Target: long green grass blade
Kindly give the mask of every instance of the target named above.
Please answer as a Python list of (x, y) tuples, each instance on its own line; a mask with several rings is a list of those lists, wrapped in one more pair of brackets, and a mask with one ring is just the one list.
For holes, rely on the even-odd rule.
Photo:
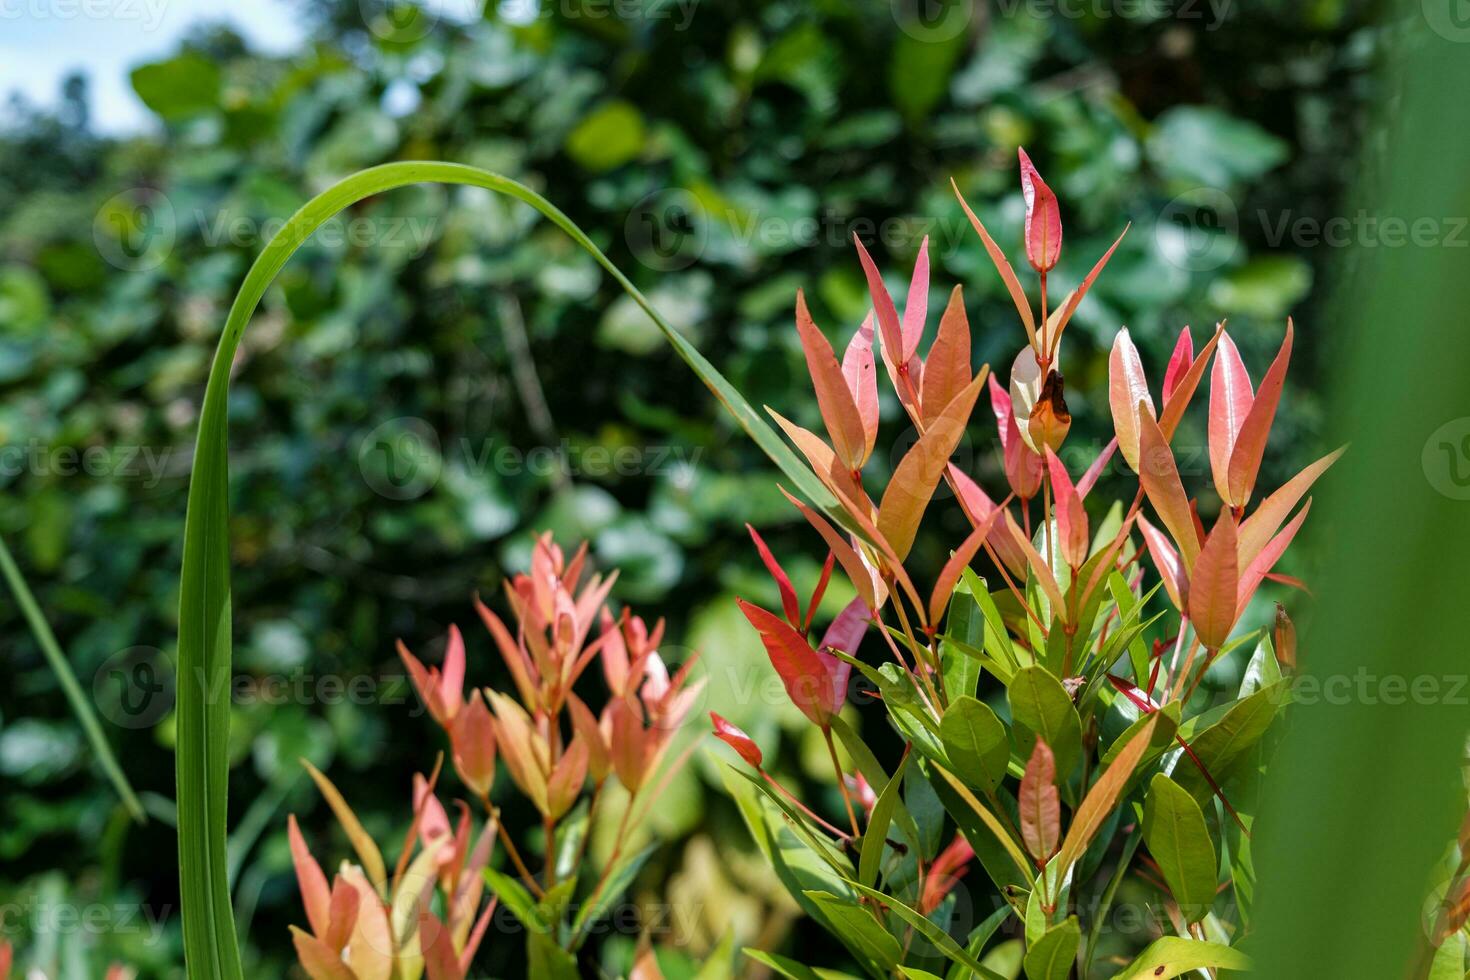
[(145, 811), (111, 749), (91, 703), (83, 692), (55, 636), (6, 545), (0, 539), (0, 570), (17, 602), (97, 757), (99, 763), (132, 817), (139, 823), (147, 822)]
[(360, 200), (397, 187), (427, 182), (477, 186), (513, 197), (533, 207), (586, 250), (651, 318), (672, 346), (799, 491), (821, 509), (837, 516), (836, 501), (812, 472), (700, 352), (662, 318), (640, 291), (569, 218), (542, 196), (513, 180), (474, 167), (440, 162), (399, 162), (376, 167), (348, 177), (309, 201), (274, 235), (251, 267), (231, 307), (208, 377), (188, 498), (180, 601), (178, 707), (176, 757), (181, 889), (186, 959), (191, 976), (243, 980), (227, 877), (227, 749), (231, 652), (227, 411), (229, 372), (241, 337), (262, 296), (289, 258), (321, 224)]

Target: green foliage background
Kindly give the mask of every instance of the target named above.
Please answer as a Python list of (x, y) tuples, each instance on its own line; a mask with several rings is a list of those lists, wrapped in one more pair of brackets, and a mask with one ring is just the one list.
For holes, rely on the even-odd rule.
[[(1006, 299), (947, 187), (953, 176), (1001, 242), (1018, 246), (1022, 213), (1014, 151), (1023, 142), (1064, 203), (1063, 283), (1077, 280), (1128, 220), (1133, 227), (1067, 336), (1075, 447), (1102, 432), (1107, 343), (1126, 324), (1157, 371), (1183, 323), (1202, 333), (1227, 314), (1249, 365), (1264, 365), (1292, 311), (1302, 340), (1263, 484), (1318, 448), (1317, 371), (1333, 330), (1313, 301), (1333, 251), (1277, 232), (1334, 215), (1363, 135), (1380, 32), (1353, 2), (1265, 3), (1170, 15), (1161, 8), (996, 2), (917, 22), (906, 4), (776, 0), (620, 7), (571, 1), (492, 7), (471, 24), (320, 1), (281, 11), (314, 24), (313, 43), (283, 59), (256, 56), (226, 29), (203, 26), (172, 56), (132, 75), (158, 125), (144, 136), (104, 140), (88, 128), (85, 85), (72, 82), (56, 114), (12, 103), (0, 148), (0, 525), (87, 689), (101, 691), (109, 736), (156, 819), (128, 824), (13, 603), (0, 603), (0, 904), (145, 906), (164, 922), (162, 943), (143, 929), (43, 937), (76, 977), (86, 956), (127, 958), (150, 976), (179, 976), (170, 716), (107, 709), (119, 655), (142, 646), (166, 661), (174, 638), (185, 483), (205, 369), (231, 296), (270, 228), (315, 191), (355, 168), (395, 159), (442, 158), (486, 166), (537, 187), (582, 225), (753, 402), (812, 424), (817, 417), (789, 321), (796, 288), (805, 287), (819, 323), (844, 337), (864, 315), (866, 295), (849, 243), (860, 232), (899, 286), (924, 233), (931, 235), (936, 291), (964, 283), (977, 351), (1003, 374), (1022, 338)], [(708, 703), (774, 748), (795, 716), (753, 696), (769, 673), (730, 596), (776, 603), (741, 527), (754, 522), (809, 586), (821, 555), (778, 493), (773, 472), (638, 314), (572, 245), (525, 210), (468, 190), (418, 187), (363, 204), (335, 240), (310, 244), (268, 295), (237, 367), (233, 451), (236, 665), (244, 680), (233, 722), (236, 893), (251, 975), (285, 976), (290, 953), (285, 923), (302, 920), (285, 846), (284, 813), (295, 811), (324, 859), (347, 853), (294, 760), (305, 754), (329, 770), (381, 839), (397, 839), (407, 818), (409, 773), (432, 765), (433, 736), (401, 680), (392, 640), (433, 653), (451, 621), (468, 630), (474, 680), (503, 682), (468, 602), (518, 565), (535, 529), (591, 540), (598, 563), (624, 567), (616, 599), (670, 618), (673, 643), (701, 651), (712, 678)], [(696, 960), (733, 924), (742, 943), (788, 944), (791, 915), (701, 758), (655, 811), (670, 842), (634, 889), (693, 909), (664, 940)], [(431, 429), (439, 450), (392, 460), (438, 478), (384, 495), (374, 436), (421, 432)], [(788, 736), (777, 767), (825, 795), (819, 747)], [(990, 488), (1002, 482), (993, 431), (970, 433), (971, 470)], [(505, 449), (554, 448), (575, 472), (505, 463)], [(481, 961), (496, 974), (519, 972), (519, 941), (491, 942)], [(927, 525), (919, 551), (937, 564), (961, 527)], [(369, 679), (374, 703), (355, 704), (326, 678)], [(597, 949), (611, 969), (625, 961), (634, 936), (610, 935)], [(802, 959), (841, 961), (807, 929)], [(249, 681), (285, 683), (257, 697)]]

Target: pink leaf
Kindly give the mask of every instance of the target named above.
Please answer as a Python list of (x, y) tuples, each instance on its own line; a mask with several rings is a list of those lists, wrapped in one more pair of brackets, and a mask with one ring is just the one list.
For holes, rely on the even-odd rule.
[(1055, 195), (1042, 179), (1023, 148), (1018, 148), (1023, 196), (1026, 204), (1025, 241), (1028, 261), (1039, 272), (1046, 272), (1057, 264), (1062, 240), (1062, 230), (1057, 199)]
[(1228, 508), (1223, 508), (1214, 527), (1197, 556), (1190, 578), (1189, 601), (1190, 619), (1202, 644), (1210, 651), (1218, 651), (1226, 642), (1235, 623), (1240, 574), (1237, 552), (1237, 530), (1234, 516)]
[(1116, 334), (1109, 359), (1109, 401), (1119, 446), (1128, 465), (1137, 472), (1139, 454), (1138, 407), (1142, 402), (1150, 416), (1155, 416), (1155, 410), (1139, 355), (1127, 329), (1123, 328)]
[(781, 598), (784, 613), (790, 625), (799, 628), (802, 621), (798, 598), (789, 577), (753, 526), (747, 523), (746, 527), (754, 542), (761, 560), (768, 572), (776, 582)]
[(902, 329), (896, 308), (876, 266), (859, 238), (854, 233), (854, 239), (864, 271), (877, 317), (885, 356), (896, 361), (904, 348)]
[(796, 324), (822, 417), (837, 455), (849, 470), (860, 469), (865, 459), (866, 435), (862, 419), (845, 376), (826, 337), (813, 321), (807, 308), (803, 292), (797, 292)]
[(716, 737), (734, 749), (745, 762), (755, 768), (761, 768), (763, 761), (763, 755), (758, 745), (741, 729), (731, 723), (715, 712), (711, 711), (710, 716)]
[[(952, 463), (947, 471), (954, 484), (960, 502), (973, 528), (977, 527), (988, 520), (998, 510), (997, 506), (979, 485)], [(991, 546), (998, 558), (1014, 575), (1023, 576), (1026, 568), (1026, 559), (1009, 534), (996, 534), (991, 541)]]
[(317, 936), (326, 936), (330, 923), (330, 892), (325, 875), (305, 844), (294, 814), (288, 816), (288, 839), (291, 855), (311, 931)]
[(871, 311), (847, 346), (842, 363), (842, 371), (862, 423), (864, 438), (863, 463), (871, 456), (876, 440), (879, 421), (879, 411), (873, 342), (873, 325)]
[(1055, 762), (1053, 753), (1044, 740), (1038, 737), (1022, 778), (1018, 798), (1021, 837), (1028, 851), (1040, 863), (1047, 861), (1058, 849), (1060, 837), (1060, 802), (1055, 780)]
[(1293, 325), (1289, 318), (1285, 335), (1277, 355), (1261, 382), (1249, 411), (1236, 436), (1228, 467), (1228, 486), (1231, 504), (1242, 508), (1251, 496), (1282, 392), (1290, 359), (1293, 337)]
[(901, 325), (902, 345), (902, 363), (909, 363), (916, 354), (921, 340), (926, 320), (929, 285), (928, 237), (926, 235), (921, 243), (912, 276)]
[(1211, 375), (1208, 427), (1209, 455), (1215, 486), (1221, 499), (1228, 504), (1234, 504), (1228, 482), (1229, 467), (1235, 441), (1251, 408), (1254, 397), (1249, 376), (1236, 346), (1227, 334), (1222, 334)]
[(1084, 500), (1101, 475), (1118, 446), (1118, 440), (1115, 435), (1104, 448), (1077, 483), (1077, 491), (1080, 497)]
[(878, 610), (887, 596), (880, 580), (876, 580), (851, 544), (823, 517), (782, 488), (782, 492), (800, 511), (807, 520), (822, 537), (860, 596), (871, 610)]
[(1040, 489), (1044, 464), (1041, 456), (1031, 449), (1023, 439), (1012, 410), (1012, 398), (996, 381), (992, 374), (988, 379), (989, 392), (1002, 444), (1004, 466), (1008, 483), (1015, 495), (1023, 501), (1030, 500)]
[(1147, 548), (1161, 576), (1165, 588), (1175, 608), (1183, 612), (1187, 610), (1188, 580), (1177, 552), (1162, 531), (1158, 530), (1140, 514), (1137, 519)]
[(830, 653), (835, 650), (854, 657), (872, 619), (862, 598), (855, 598), (839, 612), (827, 629), (817, 647), (817, 654), (822, 659), (831, 678), (831, 700), (828, 706), (832, 714), (837, 714), (846, 702), (851, 665)]
[(496, 744), (493, 719), (478, 690), (473, 691), (464, 708), (456, 718), (450, 730), (451, 748), (454, 766), (462, 781), (479, 796), (487, 796), (495, 776)]
[(1086, 561), (1089, 548), (1088, 519), (1080, 497), (1064, 466), (1049, 447), (1046, 451), (1046, 458), (1050, 473), (1055, 501), (1055, 513), (1059, 550), (1064, 560), (1075, 570)]
[(1163, 399), (1166, 404), (1193, 363), (1193, 349), (1192, 338), (1188, 325), (1180, 333), (1166, 369), (1163, 385)]

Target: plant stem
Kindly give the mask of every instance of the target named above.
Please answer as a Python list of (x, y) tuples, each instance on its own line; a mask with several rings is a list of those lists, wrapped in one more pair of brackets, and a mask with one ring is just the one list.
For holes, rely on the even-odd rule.
[(500, 812), (489, 800), (487, 795), (481, 795), (480, 800), (489, 817), (496, 825), (497, 833), (519, 875), (530, 890), (540, 899), (545, 899), (545, 892), (528, 869), (500, 817)]
[(837, 784), (845, 806), (852, 828), (852, 836), (855, 838), (861, 836), (858, 823), (848, 790), (846, 786), (843, 772), (836, 753), (830, 727), (823, 727), (823, 733), (837, 780)]

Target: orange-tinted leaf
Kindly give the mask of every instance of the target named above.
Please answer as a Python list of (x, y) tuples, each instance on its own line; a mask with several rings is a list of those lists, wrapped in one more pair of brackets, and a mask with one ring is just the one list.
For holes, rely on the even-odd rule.
[(780, 595), (785, 616), (792, 625), (799, 627), (802, 622), (798, 598), (789, 577), (753, 526), (747, 523), (746, 527), (756, 546), (759, 555), (768, 572), (776, 582)]
[[(1297, 636), (1295, 626), (1279, 601), (1276, 605), (1276, 612), (1273, 630), (1273, 648), (1278, 661), (1285, 670), (1294, 670), (1297, 662)], [(1462, 853), (1470, 852), (1470, 847), (1466, 843), (1465, 828), (1470, 826), (1470, 818), (1467, 822), (1462, 828), (1460, 840)]]
[(1142, 756), (1151, 743), (1158, 718), (1151, 718), (1131, 738), (1093, 785), (1075, 811), (1066, 837), (1060, 849), (1057, 862), (1058, 879), (1065, 881), (1072, 866), (1079, 861), (1114, 810)]
[(853, 546), (822, 516), (782, 488), (782, 492), (800, 511), (807, 520), (822, 536), (837, 561), (841, 565), (859, 595), (872, 610), (880, 609), (886, 597), (886, 592), (880, 580), (876, 581), (869, 567), (862, 560)]
[(1140, 513), (1137, 520), (1151, 558), (1159, 572), (1167, 593), (1176, 609), (1185, 612), (1188, 593), (1188, 580), (1178, 554), (1163, 532), (1153, 526)]
[(334, 882), (330, 895), (329, 918), (329, 926), (325, 934), (320, 937), (329, 948), (340, 953), (350, 939), (355, 928), (362, 897), (356, 888), (339, 876)]
[(1045, 454), (1051, 477), (1054, 498), (1059, 550), (1064, 560), (1075, 569), (1086, 561), (1090, 542), (1087, 516), (1080, 497), (1064, 466), (1052, 450), (1048, 448)]
[(929, 275), (928, 236), (924, 236), (921, 243), (912, 276), (901, 325), (902, 343), (902, 357), (894, 359), (906, 364), (915, 357), (921, 340), (927, 315)]
[(332, 782), (309, 762), (303, 759), (301, 763), (306, 769), (332, 810), (339, 824), (343, 829), (357, 854), (365, 871), (375, 887), (384, 888), (387, 884), (386, 868), (377, 845), (363, 827), (352, 809)]
[(1003, 461), (1008, 483), (1016, 496), (1024, 501), (1033, 498), (1040, 488), (1044, 464), (1042, 457), (1033, 450), (1022, 437), (1013, 412), (1011, 396), (998, 384), (993, 375), (987, 381), (993, 411), (996, 418), (1003, 454)]
[(794, 705), (814, 723), (824, 728), (830, 724), (830, 717), (834, 712), (832, 706), (832, 683), (824, 662), (800, 634), (778, 617), (744, 600), (737, 600), (739, 607), (760, 635), (769, 657)]
[(1217, 651), (1225, 644), (1236, 621), (1237, 600), (1241, 579), (1237, 555), (1237, 530), (1233, 515), (1228, 508), (1222, 508), (1221, 513), (1199, 553), (1190, 577), (1189, 602), (1190, 617), (1200, 641), (1208, 650)]
[(588, 749), (588, 773), (594, 782), (601, 782), (610, 769), (611, 764), (607, 733), (589, 707), (573, 693), (568, 693), (567, 704), (574, 732), (585, 741)]
[(926, 423), (931, 423), (940, 413), (971, 381), (971, 346), (970, 329), (963, 303), (961, 287), (956, 285), (941, 319), (937, 336), (924, 366), (921, 401), (922, 413)]
[(311, 854), (300, 832), (295, 816), (288, 815), (288, 843), (303, 902), (312, 933), (318, 936), (326, 936), (330, 923), (330, 890), (325, 875)]
[(1199, 542), (1189, 502), (1185, 495), (1173, 455), (1157, 422), (1140, 405), (1138, 412), (1140, 439), (1139, 477), (1146, 494), (1173, 538), (1183, 560), (1186, 572), (1191, 574), (1199, 548)]
[(1289, 318), (1285, 336), (1275, 359), (1263, 378), (1235, 440), (1228, 467), (1228, 486), (1231, 502), (1236, 506), (1244, 506), (1251, 496), (1282, 392), (1290, 359), (1293, 337), (1293, 325)]
[(766, 407), (769, 413), (806, 458), (817, 476), (837, 498), (847, 513), (869, 515), (872, 509), (871, 503), (861, 485), (853, 476), (851, 470), (844, 466), (832, 448), (812, 432), (787, 420), (773, 409)]
[(854, 240), (867, 281), (878, 322), (885, 357), (903, 364), (899, 357), (904, 347), (902, 329), (896, 308), (879, 271), (858, 236), (854, 234)]
[(1311, 503), (1310, 498), (1306, 504), (1285, 528), (1268, 543), (1246, 566), (1241, 574), (1237, 611), (1237, 615), (1242, 614), (1263, 579), (1281, 557), (1299, 530), (1309, 511)]
[(837, 456), (849, 470), (860, 469), (865, 459), (866, 435), (861, 417), (846, 378), (826, 337), (813, 321), (807, 308), (802, 291), (797, 290), (796, 325), (822, 416)]
[(855, 657), (868, 628), (871, 618), (865, 603), (859, 598), (854, 598), (839, 613), (829, 625), (817, 646), (817, 655), (822, 661), (830, 679), (832, 689), (830, 706), (833, 714), (839, 712), (846, 701), (852, 665), (832, 653), (836, 651)]
[(300, 965), (311, 980), (355, 980), (355, 975), (338, 953), (319, 940), (294, 926), (289, 926)]
[(493, 719), (478, 690), (474, 690), (463, 710), (458, 714), (450, 731), (452, 756), (455, 769), (464, 783), (478, 795), (487, 796), (495, 776), (496, 744)]
[(758, 769), (763, 765), (763, 755), (758, 745), (741, 729), (731, 723), (715, 712), (711, 711), (710, 716), (716, 737), (734, 749), (746, 763)]
[(1250, 410), (1254, 397), (1250, 378), (1236, 346), (1227, 333), (1220, 340), (1211, 376), (1208, 428), (1209, 454), (1214, 483), (1220, 498), (1228, 504), (1234, 504), (1228, 482), (1230, 461), (1236, 439)]
[(924, 513), (957, 445), (964, 434), (966, 425), (987, 372), (982, 371), (941, 413), (908, 451), (898, 465), (880, 501), (877, 522), (879, 532), (900, 561), (907, 555)]
[(1116, 334), (1109, 359), (1109, 402), (1119, 445), (1125, 460), (1134, 471), (1138, 471), (1139, 439), (1137, 416), (1140, 403), (1146, 406), (1149, 415), (1154, 416), (1155, 410), (1139, 355), (1127, 329), (1123, 328)]
[(952, 188), (972, 226), (981, 239), (986, 252), (999, 273), (1012, 299), (1027, 333), (1031, 348), (1038, 348), (1040, 343), (1036, 330), (1035, 320), (1025, 293), (1011, 265), (1003, 252), (991, 237), (959, 191), (957, 184), (952, 180)]
[(1055, 762), (1053, 753), (1044, 740), (1038, 737), (1023, 774), (1018, 797), (1021, 836), (1028, 852), (1041, 863), (1046, 862), (1058, 849), (1060, 838), (1060, 802), (1055, 780)]
[(1000, 513), (998, 509), (992, 507), (988, 515), (980, 521), (947, 561), (938, 578), (932, 592), (929, 607), (931, 624), (938, 623), (960, 577), (986, 539)]
[(1025, 228), (1025, 242), (1028, 261), (1040, 272), (1046, 272), (1055, 266), (1058, 260), (1062, 239), (1062, 229), (1057, 198), (1042, 179), (1023, 148), (1018, 148), (1022, 189), (1026, 207)]
[(1166, 369), (1163, 385), (1163, 401), (1168, 402), (1194, 361), (1192, 338), (1189, 327), (1185, 326), (1180, 333)]
[(871, 311), (847, 345), (842, 362), (842, 371), (862, 423), (864, 435), (864, 463), (871, 456), (876, 440), (879, 421), (879, 411), (873, 342), (873, 325)]
[(1345, 451), (1344, 446), (1314, 462), (1261, 502), (1253, 514), (1244, 521), (1240, 528), (1239, 543), (1240, 561), (1247, 567), (1266, 545), (1298, 502), (1317, 479), (1340, 458)]
[(1005, 525), (1014, 543), (1025, 557), (1039, 584), (1052, 604), (1054, 612), (1065, 621), (1066, 617), (1066, 604), (1052, 571), (1044, 559), (1007, 510), (1004, 514)]
[(1060, 372), (1053, 370), (1047, 374), (1029, 419), (1027, 431), (1032, 444), (1039, 451), (1044, 448), (1059, 449), (1065, 440), (1072, 423), (1072, 418), (1064, 397), (1064, 381)]
[(1060, 336), (1080, 303), (1130, 228), (1131, 224), (1126, 226), (1115, 241), (1093, 267), (1078, 287), (1071, 292), (1053, 318), (1056, 325), (1048, 328), (1049, 333), (1057, 338), (1053, 343), (1054, 348), (1060, 344)]
[(577, 735), (570, 742), (550, 774), (547, 787), (548, 816), (555, 821), (568, 811), (580, 793), (586, 779), (589, 767), (589, 747), (585, 737)]

